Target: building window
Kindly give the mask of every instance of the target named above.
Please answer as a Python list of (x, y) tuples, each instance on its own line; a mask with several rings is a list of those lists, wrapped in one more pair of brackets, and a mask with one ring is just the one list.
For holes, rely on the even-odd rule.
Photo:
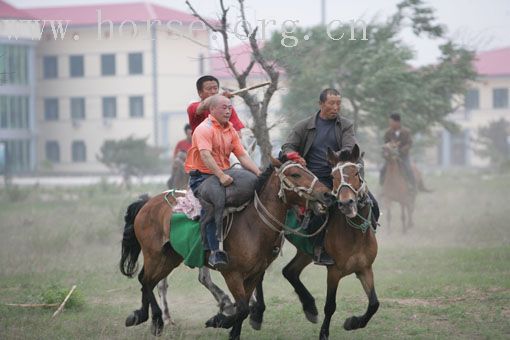
[(129, 98), (129, 103), (130, 117), (142, 117), (144, 116), (144, 112), (143, 97), (141, 96), (133, 96)]
[(46, 98), (44, 101), (44, 114), (45, 120), (51, 121), (52, 120), (58, 120), (59, 118), (59, 112), (58, 99), (56, 98)]
[(472, 110), (479, 109), (479, 90), (477, 89), (469, 89), (466, 93), (465, 97), (465, 101), (464, 105), (466, 110)]
[(46, 160), (47, 160), (53, 163), (59, 163), (60, 161), (60, 150), (59, 145), (57, 141), (47, 141), (45, 147), (46, 156)]
[(508, 108), (508, 88), (496, 88), (494, 89), (493, 90), (493, 108)]
[(103, 118), (116, 118), (116, 98), (114, 97), (105, 97), (102, 99), (103, 113)]
[(105, 76), (106, 75), (115, 75), (115, 68), (116, 70), (115, 63), (115, 55), (113, 54), (104, 54), (102, 55), (101, 56), (101, 74)]
[(70, 105), (71, 103), (71, 118), (74, 120), (81, 120), (85, 119), (85, 98), (81, 97), (74, 97), (76, 98), (71, 98)]
[(142, 74), (143, 72), (143, 57), (142, 53), (130, 53), (128, 56), (129, 70), (129, 74), (133, 75), (136, 74)]
[[(0, 143), (0, 151), (3, 143), (4, 149), (5, 163), (3, 166), (4, 170), (12, 173), (23, 172), (30, 170), (30, 140), (18, 139), (8, 140)], [(0, 168), (2, 167), (0, 163)]]
[(26, 129), (29, 128), (30, 123), (29, 114), (29, 100), (28, 96), (0, 96), (0, 128)]
[(72, 161), (75, 162), (86, 162), (86, 147), (84, 141), (73, 141), (72, 146)]
[(43, 70), (44, 78), (46, 79), (50, 79), (57, 78), (58, 74), (58, 61), (56, 56), (45, 56), (43, 59)]
[(19, 45), (12, 45), (0, 44), (0, 86), (3, 84), (28, 84), (28, 63), (29, 53), (28, 47)]
[(70, 76), (73, 77), (83, 77), (84, 75), (84, 57), (80, 55), (72, 55), (74, 56), (70, 56)]

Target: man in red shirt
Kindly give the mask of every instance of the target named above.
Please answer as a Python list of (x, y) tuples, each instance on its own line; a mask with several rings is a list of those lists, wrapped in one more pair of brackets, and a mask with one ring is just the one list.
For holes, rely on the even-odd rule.
[[(219, 93), (219, 80), (213, 76), (207, 75), (199, 78), (196, 83), (196, 87), (201, 101), (191, 103), (188, 107), (187, 110), (190, 125), (193, 133), (198, 125), (207, 118), (210, 113), (209, 111), (210, 103), (210, 97)], [(232, 106), (230, 121), (235, 129), (238, 133), (245, 127), (238, 117), (238, 116), (234, 108)], [(222, 94), (228, 98), (233, 97), (227, 91)]]
[(192, 130), (190, 125), (186, 124), (184, 128), (184, 130), (186, 135), (186, 139), (179, 141), (175, 147), (173, 155), (174, 159), (178, 154), (180, 152), (182, 152), (187, 153), (190, 148), (191, 148), (192, 144)]

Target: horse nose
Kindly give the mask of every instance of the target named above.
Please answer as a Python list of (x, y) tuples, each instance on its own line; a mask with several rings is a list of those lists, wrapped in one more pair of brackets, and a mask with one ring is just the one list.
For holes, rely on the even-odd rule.
[(335, 202), (336, 198), (332, 193), (328, 192), (327, 192), (323, 194), (323, 198), (324, 202), (328, 207), (332, 206)]
[(352, 199), (348, 199), (350, 200), (342, 201), (338, 201), (339, 208), (340, 207), (348, 207), (353, 205), (354, 204), (354, 200)]

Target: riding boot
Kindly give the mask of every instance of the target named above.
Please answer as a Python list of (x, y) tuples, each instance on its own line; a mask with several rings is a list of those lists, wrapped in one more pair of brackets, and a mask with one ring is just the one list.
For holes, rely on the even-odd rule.
[(314, 246), (314, 254), (313, 259), (315, 264), (319, 265), (323, 265), (327, 266), (332, 265), (335, 263), (333, 259), (327, 253), (324, 246), (325, 232), (325, 228), (320, 234), (316, 236), (316, 238)]
[(373, 195), (370, 191), (367, 191), (370, 200), (371, 210), (372, 210), (371, 219), (373, 229), (376, 230), (379, 225), (378, 221), (380, 216), (380, 211), (379, 206), (377, 201)]
[(216, 235), (216, 227), (214, 221), (212, 221), (207, 224), (206, 229), (206, 235), (208, 244), (211, 252), (208, 259), (208, 262), (211, 267), (217, 270), (222, 270), (226, 268), (228, 264), (228, 257), (227, 253), (219, 249), (219, 243), (218, 239)]

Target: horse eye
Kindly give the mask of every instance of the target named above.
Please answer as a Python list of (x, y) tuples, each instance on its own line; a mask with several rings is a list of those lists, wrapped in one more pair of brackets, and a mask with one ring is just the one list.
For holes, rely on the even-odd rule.
[(295, 178), (299, 178), (302, 176), (300, 174), (296, 173), (292, 174), (291, 173), (291, 177)]

